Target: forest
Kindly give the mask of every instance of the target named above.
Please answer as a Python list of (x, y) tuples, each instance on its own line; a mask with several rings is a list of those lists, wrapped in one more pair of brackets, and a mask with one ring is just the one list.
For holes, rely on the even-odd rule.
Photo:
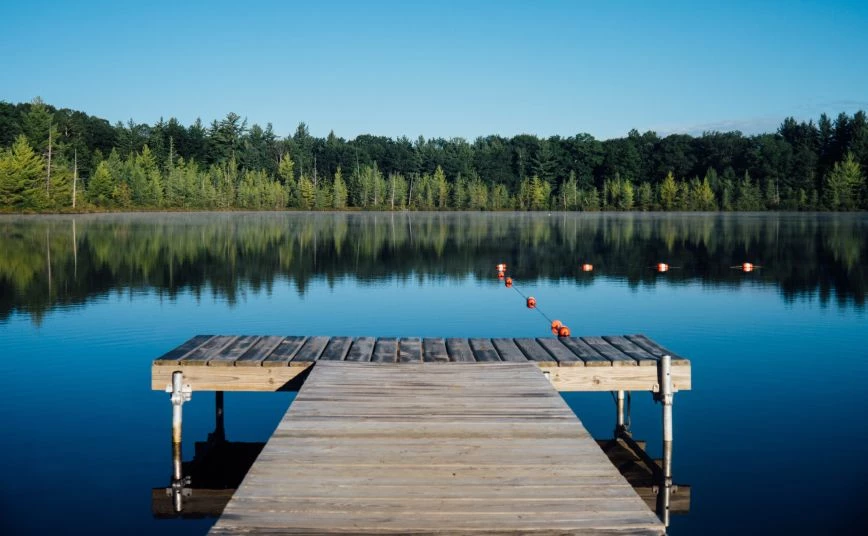
[(132, 121), (114, 124), (80, 111), (56, 108), (39, 99), (17, 104), (0, 101), (0, 210), (8, 212), (71, 212), (149, 210), (243, 210), (324, 209), (400, 210), (731, 211), (798, 210), (852, 211), (868, 209), (868, 122), (864, 111), (804, 122), (787, 117), (775, 133), (747, 136), (739, 132), (706, 132), (699, 136), (631, 131), (623, 138), (599, 140), (588, 134), (543, 138), (525, 134), (508, 137), (492, 135), (469, 141), (462, 138), (434, 139), (361, 135), (348, 140), (331, 133), (323, 139), (311, 135), (306, 124), (301, 122), (293, 133), (281, 138), (272, 127), (253, 124), (233, 112), (206, 125), (199, 119), (187, 127), (174, 118), (149, 125)]

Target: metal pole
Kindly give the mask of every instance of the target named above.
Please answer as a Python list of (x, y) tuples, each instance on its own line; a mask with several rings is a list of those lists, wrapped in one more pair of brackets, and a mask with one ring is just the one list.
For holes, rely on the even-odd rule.
[(616, 407), (617, 405), (616, 423), (616, 427), (615, 431), (614, 436), (617, 439), (621, 434), (624, 430), (625, 425), (624, 414), (624, 407), (625, 393), (622, 389), (617, 392)]
[(224, 417), (224, 391), (217, 391), (215, 394), (215, 439), (222, 441), (225, 439)]
[(182, 473), (182, 409), (183, 403), (191, 399), (191, 386), (183, 384), (183, 372), (175, 371), (172, 376), (172, 384), (166, 387), (166, 391), (170, 393), (173, 412), (172, 425), (172, 447), (173, 467), (171, 489), (174, 511), (182, 512), (182, 496), (189, 491), (184, 488), (188, 482)]
[(660, 492), (658, 496), (658, 514), (665, 526), (669, 526), (671, 487), (672, 489), (672, 461), (673, 429), (672, 408), (674, 395), (671, 374), (671, 355), (663, 355), (660, 361), (660, 391), (663, 408), (663, 463), (662, 474), (663, 480)]

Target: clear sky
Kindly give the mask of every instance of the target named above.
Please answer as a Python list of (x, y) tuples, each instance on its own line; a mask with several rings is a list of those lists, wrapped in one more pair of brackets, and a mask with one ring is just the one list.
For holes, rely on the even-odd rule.
[(466, 137), (490, 134), (571, 135), (585, 131), (599, 138), (623, 136), (631, 128), (662, 133), (712, 130), (773, 131), (785, 115), (805, 119), (868, 108), (868, 1), (661, 2), (579, 1), (549, 2), (414, 2), (191, 2), (185, 0), (136, 2), (27, 2), (11, 0), (0, 11), (0, 101), (30, 101), (36, 94), (52, 105), (77, 109), (108, 119), (151, 123), (174, 116), (187, 125), (199, 116), (207, 123), (232, 111), (262, 125), (270, 121), (279, 135), (289, 134), (303, 120), (314, 135), (336, 134), (349, 139), (363, 133), (389, 136)]

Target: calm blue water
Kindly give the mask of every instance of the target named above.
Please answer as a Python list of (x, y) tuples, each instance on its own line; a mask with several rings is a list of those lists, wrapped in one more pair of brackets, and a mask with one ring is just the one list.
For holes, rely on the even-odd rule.
[[(493, 337), (550, 336), (547, 323), (493, 277), (494, 263), (507, 262), (521, 292), (535, 295), (542, 311), (567, 323), (576, 335), (644, 333), (693, 361), (693, 390), (675, 396), (674, 481), (691, 486), (690, 514), (673, 516), (670, 534), (788, 533), (859, 533), (865, 531), (868, 427), (860, 409), (868, 394), (868, 313), (868, 215), (715, 215), (339, 214), (196, 214), (68, 217), (0, 217), (0, 471), (0, 532), (7, 534), (83, 533), (108, 534), (205, 534), (214, 519), (156, 519), (151, 512), (152, 489), (167, 486), (171, 472), (169, 395), (150, 390), (150, 360), (197, 333)], [(226, 436), (232, 441), (265, 442), (293, 398), (289, 393), (226, 393)], [(565, 394), (565, 398), (596, 438), (610, 437), (615, 414), (610, 394)], [(214, 394), (197, 392), (184, 408), (185, 460), (214, 427)], [(660, 456), (660, 414), (648, 393), (635, 393), (632, 416), (635, 438), (648, 440), (651, 455)], [(750, 275), (729, 268), (745, 260), (764, 266)], [(676, 267), (664, 276), (649, 267), (662, 260)], [(594, 262), (593, 276), (579, 271), (581, 262)]]

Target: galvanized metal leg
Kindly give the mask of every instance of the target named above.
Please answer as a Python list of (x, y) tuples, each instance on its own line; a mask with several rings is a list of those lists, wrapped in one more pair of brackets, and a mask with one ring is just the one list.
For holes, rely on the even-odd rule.
[(660, 392), (660, 399), (663, 405), (663, 460), (661, 488), (658, 493), (657, 508), (657, 513), (666, 526), (669, 526), (670, 508), (670, 502), (672, 487), (672, 461), (673, 429), (672, 408), (674, 396), (671, 373), (671, 356), (665, 355), (661, 357), (659, 368)]
[(225, 441), (224, 410), (224, 391), (217, 391), (215, 394), (215, 428), (213, 433), (209, 434), (208, 438), (209, 442), (221, 442)]
[(617, 439), (625, 430), (624, 406), (625, 396), (625, 392), (622, 390), (618, 390), (616, 396), (616, 426), (614, 436)]
[(173, 466), (171, 488), (166, 491), (172, 495), (174, 512), (182, 512), (182, 497), (190, 495), (190, 490), (187, 486), (189, 482), (189, 477), (185, 478), (182, 473), (182, 404), (190, 400), (192, 392), (190, 385), (183, 383), (183, 372), (177, 371), (172, 374), (172, 384), (166, 387), (166, 392), (170, 393), (170, 399), (173, 411), (172, 426), (172, 450)]

